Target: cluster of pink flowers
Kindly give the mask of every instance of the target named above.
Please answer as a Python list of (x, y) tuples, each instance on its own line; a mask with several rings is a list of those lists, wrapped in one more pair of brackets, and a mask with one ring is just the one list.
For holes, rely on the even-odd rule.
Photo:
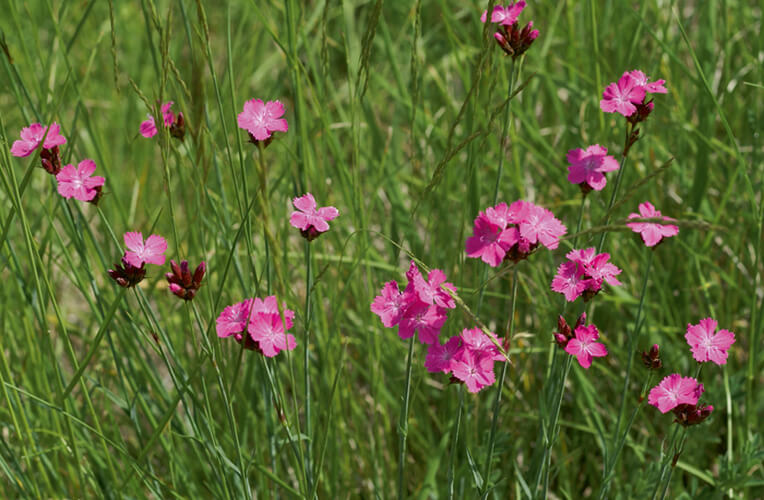
[(264, 300), (259, 298), (250, 299), (225, 307), (216, 320), (216, 329), (218, 337), (224, 338), (233, 336), (244, 348), (257, 351), (268, 357), (273, 357), (283, 350), (292, 351), (296, 346), (296, 341), (293, 335), (286, 332), (293, 327), (294, 312), (283, 305), (283, 319), (279, 309), (278, 302), (275, 296), (268, 296)]
[[(670, 224), (665, 225), (659, 223), (639, 222), (625, 224), (634, 232), (641, 235), (642, 239), (647, 247), (654, 247), (663, 241), (663, 239), (677, 235), (679, 231), (678, 226)], [(671, 218), (662, 216), (661, 212), (657, 210), (650, 202), (646, 201), (638, 206), (639, 213), (631, 213), (628, 217), (629, 219), (640, 218), (661, 218), (666, 221), (674, 221)]]
[[(495, 382), (494, 365), (495, 361), (506, 361), (504, 356), (486, 333), (479, 328), (463, 329), (460, 335), (451, 337), (444, 345), (438, 341), (429, 345), (424, 366), (432, 373), (442, 372), (448, 374), (465, 384), (471, 393), (479, 392), (483, 388), (491, 385)], [(495, 340), (500, 343), (502, 339), (492, 334)]]
[(607, 181), (604, 173), (615, 171), (619, 169), (619, 163), (615, 158), (607, 154), (607, 148), (597, 144), (587, 147), (585, 150), (578, 148), (568, 151), (567, 157), (569, 174), (567, 178), (569, 182), (579, 185), (581, 191), (585, 194), (592, 190), (600, 191), (605, 188)]
[(165, 261), (164, 253), (167, 249), (167, 241), (160, 235), (151, 235), (145, 241), (141, 232), (126, 232), (123, 238), (127, 248), (121, 260), (121, 264), (114, 264), (114, 269), (108, 270), (108, 274), (121, 286), (126, 288), (133, 287), (143, 280), (146, 272), (144, 264), (164, 265)]
[(293, 206), (299, 210), (291, 212), (290, 219), (290, 224), (294, 227), (300, 230), (303, 237), (310, 241), (318, 237), (320, 234), (329, 230), (329, 226), (328, 222), (334, 219), (339, 215), (339, 211), (334, 206), (330, 206), (317, 208), (317, 204), (311, 192), (304, 195), (293, 199)]
[(556, 249), (560, 238), (568, 229), (548, 210), (529, 202), (520, 200), (508, 205), (504, 202), (480, 212), (474, 222), (473, 235), (467, 239), (465, 246), (468, 257), (479, 258), (492, 267), (498, 267), (504, 259), (516, 262), (525, 258), (541, 244), (549, 249)]
[(554, 335), (555, 341), (559, 347), (572, 356), (575, 356), (580, 366), (586, 369), (590, 367), (594, 357), (603, 357), (607, 356), (608, 352), (604, 344), (597, 342), (599, 338), (599, 331), (594, 324), (585, 327), (586, 315), (584, 312), (578, 319), (573, 329), (569, 326), (561, 314), (558, 319), (558, 330)]
[(24, 127), (20, 133), (21, 139), (15, 141), (11, 148), (12, 155), (19, 157), (28, 157), (41, 146), (40, 158), (42, 167), (50, 174), (56, 176), (58, 193), (66, 199), (74, 198), (78, 200), (95, 204), (99, 201), (105, 181), (104, 177), (98, 176), (92, 176), (96, 168), (95, 162), (89, 158), (80, 162), (76, 168), (72, 165), (68, 164), (62, 167), (59, 146), (66, 144), (66, 139), (60, 132), (60, 126), (54, 122), (49, 128), (37, 123), (33, 123), (28, 127)]
[[(182, 141), (185, 134), (185, 120), (182, 112), (179, 112), (177, 115), (170, 109), (175, 102), (169, 101), (161, 105), (160, 111), (163, 119), (163, 126), (169, 129), (171, 135), (176, 138)], [(148, 114), (148, 118), (140, 124), (139, 130), (141, 135), (146, 138), (154, 137), (158, 132), (154, 117)]]
[(624, 72), (618, 81), (608, 85), (603, 93), (603, 98), (600, 102), (600, 107), (602, 111), (611, 113), (616, 112), (628, 118), (630, 122), (637, 123), (645, 120), (652, 110), (654, 105), (652, 100), (646, 101), (647, 94), (657, 93), (666, 94), (665, 79), (649, 82), (649, 78), (640, 70)]
[[(523, 28), (519, 28), (518, 18), (527, 3), (523, 0), (511, 3), (506, 6), (496, 5), (491, 14), (490, 22), (499, 25), (494, 37), (498, 44), (506, 54), (516, 59), (529, 49), (532, 44), (539, 35), (539, 31), (533, 28), (533, 22), (529, 21)], [(487, 20), (487, 11), (484, 11), (481, 16), (481, 20), (484, 24)]]
[(568, 260), (560, 265), (556, 275), (551, 282), (551, 289), (564, 295), (567, 301), (571, 302), (576, 300), (579, 296), (583, 296), (584, 301), (588, 301), (601, 290), (603, 283), (607, 283), (612, 286), (617, 286), (623, 284), (615, 277), (623, 271), (609, 261), (610, 255), (606, 253), (596, 254), (596, 248), (590, 248), (570, 251), (566, 256)]

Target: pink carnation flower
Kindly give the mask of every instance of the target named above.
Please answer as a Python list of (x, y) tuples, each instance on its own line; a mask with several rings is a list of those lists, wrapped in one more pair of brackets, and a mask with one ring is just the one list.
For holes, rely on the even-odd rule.
[(479, 258), (492, 267), (499, 267), (509, 249), (519, 241), (519, 233), (516, 227), (506, 227), (506, 222), (502, 225), (491, 222), (490, 218), (482, 211), (474, 222), (473, 236), (469, 237), (466, 241), (465, 247), (468, 257)]
[(407, 306), (404, 294), (400, 291), (396, 280), (385, 283), (381, 291), (381, 295), (376, 296), (371, 306), (371, 311), (379, 316), (384, 326), (388, 328), (392, 328), (400, 322)]
[[(146, 138), (150, 138), (156, 135), (158, 131), (156, 126), (154, 117), (152, 115), (148, 115), (148, 119), (144, 121), (140, 125), (140, 134)], [(172, 126), (176, 119), (174, 112), (170, 109), (174, 103), (173, 101), (169, 101), (161, 106), (161, 111), (163, 118), (164, 126), (168, 127)]]
[[(640, 234), (646, 246), (653, 247), (660, 243), (665, 238), (675, 236), (680, 231), (677, 225), (665, 225), (657, 223), (639, 222), (625, 224), (636, 233)], [(638, 218), (662, 218), (667, 221), (674, 220), (667, 217), (663, 217), (660, 211), (656, 210), (651, 203), (647, 201), (639, 205), (639, 213), (631, 213), (628, 217), (629, 219)]]
[(657, 93), (666, 94), (667, 92), (664, 79), (658, 80), (654, 82), (648, 82), (649, 78), (640, 70), (633, 70), (627, 73), (634, 79), (636, 85), (645, 89), (646, 93)]
[(547, 249), (556, 249), (559, 243), (559, 238), (566, 233), (566, 227), (548, 210), (530, 203), (528, 203), (523, 218), (519, 224), (520, 237), (525, 239), (532, 245), (539, 243), (543, 244)]
[[(505, 358), (490, 338), (478, 327), (471, 329), (464, 329), (460, 335), (463, 347), (473, 352), (474, 354), (487, 357), (494, 361), (503, 361)], [(496, 338), (497, 342), (501, 342), (502, 338)]]
[(451, 364), (452, 360), (457, 353), (461, 351), (461, 340), (460, 336), (452, 336), (444, 345), (438, 342), (431, 344), (428, 348), (426, 358), (424, 365), (430, 373), (441, 372), (446, 373), (451, 373)]
[(238, 340), (241, 340), (242, 334), (247, 328), (250, 316), (251, 309), (254, 302), (253, 298), (244, 300), (244, 301), (225, 307), (216, 320), (216, 330), (218, 337), (223, 338), (233, 335), (238, 336)]
[(278, 309), (276, 296), (269, 296), (262, 302), (258, 297), (254, 301), (247, 330), (251, 339), (257, 342), (260, 351), (267, 357), (273, 357), (283, 350), (293, 350), (296, 346), (296, 341), (293, 335), (286, 333), (293, 325), (294, 312), (285, 308), (283, 321)]
[(21, 139), (14, 142), (10, 150), (12, 155), (18, 157), (26, 157), (32, 154), (40, 145), (44, 139), (43, 149), (51, 149), (66, 143), (65, 137), (60, 134), (60, 126), (55, 122), (51, 124), (46, 137), (46, 127), (38, 123), (33, 123), (28, 127), (24, 127), (20, 133)]
[(565, 349), (567, 353), (576, 357), (578, 362), (583, 368), (588, 369), (591, 365), (593, 357), (603, 357), (608, 355), (606, 347), (601, 343), (595, 342), (599, 337), (599, 333), (597, 328), (594, 324), (587, 326), (578, 326), (575, 330), (575, 337), (568, 340)]
[[(511, 3), (505, 7), (500, 5), (495, 5), (491, 15), (491, 23), (495, 23), (503, 25), (509, 26), (515, 23), (526, 4), (525, 0), (520, 0), (514, 3)], [(487, 19), (487, 11), (483, 11), (480, 19), (482, 23), (485, 23)]]
[(69, 199), (73, 197), (78, 200), (87, 202), (95, 199), (99, 192), (105, 181), (104, 177), (98, 176), (91, 177), (96, 168), (95, 161), (87, 159), (80, 162), (77, 168), (70, 164), (63, 167), (56, 176), (59, 194), (65, 198)]
[(567, 301), (572, 302), (579, 296), (583, 295), (585, 301), (597, 294), (602, 288), (603, 283), (607, 283), (612, 286), (618, 286), (622, 284), (616, 277), (623, 271), (609, 261), (610, 256), (608, 253), (596, 254), (596, 249), (593, 247), (580, 250), (573, 250), (566, 255), (568, 261), (559, 266), (557, 274), (553, 279), (551, 285), (552, 290), (564, 295)]
[(572, 261), (567, 261), (559, 265), (557, 273), (553, 279), (551, 285), (551, 289), (556, 292), (563, 294), (565, 298), (568, 302), (572, 302), (586, 290), (587, 286), (587, 281), (584, 277), (584, 267), (580, 264)]
[(645, 88), (639, 84), (627, 71), (622, 76), (617, 83), (612, 83), (608, 85), (603, 93), (603, 98), (600, 102), (601, 109), (605, 112), (617, 112), (626, 117), (632, 116), (637, 109), (636, 104), (641, 104), (645, 98), (646, 92)]
[(683, 404), (692, 405), (696, 405), (700, 396), (704, 390), (703, 385), (698, 383), (697, 380), (691, 377), (683, 377), (678, 374), (673, 374), (666, 377), (656, 386), (652, 388), (648, 396), (648, 403), (656, 407), (664, 414), (678, 406)]
[(607, 154), (607, 149), (599, 145), (593, 145), (584, 150), (579, 148), (568, 151), (567, 159), (570, 164), (568, 168), (569, 172), (568, 179), (571, 183), (580, 185), (586, 193), (588, 188), (600, 191), (606, 186), (606, 179), (604, 173), (618, 170), (619, 164), (615, 158)]
[(493, 384), (495, 380), (495, 375), (493, 369), (493, 361), (490, 357), (477, 355), (468, 349), (463, 349), (455, 355), (451, 362), (451, 372), (456, 378), (465, 383), (470, 393), (477, 393), (483, 388)]
[(441, 308), (435, 305), (429, 305), (423, 302), (415, 300), (414, 302), (409, 304), (404, 313), (400, 321), (398, 334), (401, 339), (407, 339), (418, 333), (418, 338), (421, 343), (431, 345), (437, 343), (441, 329), (447, 318), (445, 311)]
[(322, 207), (317, 209), (316, 201), (311, 193), (307, 193), (301, 197), (293, 198), (293, 204), (298, 210), (291, 213), (290, 220), (290, 224), (294, 227), (301, 230), (304, 237), (309, 240), (315, 239), (319, 234), (329, 230), (329, 226), (328, 222), (336, 218), (339, 214), (338, 210), (332, 206)]
[(422, 302), (428, 305), (435, 305), (442, 308), (448, 309), (452, 309), (456, 307), (455, 301), (447, 291), (456, 292), (456, 287), (451, 283), (446, 281), (446, 277), (443, 271), (438, 269), (434, 269), (429, 272), (427, 281), (424, 280), (415, 262), (411, 261), (409, 269), (406, 274), (409, 281), (406, 291), (415, 293), (418, 299)]
[(160, 265), (165, 264), (165, 258), (164, 253), (167, 249), (167, 243), (165, 239), (158, 235), (151, 235), (144, 242), (142, 233), (138, 232), (128, 232), (124, 234), (124, 240), (125, 244), (128, 249), (125, 253), (124, 259), (133, 266), (139, 267), (145, 263)]
[(252, 99), (244, 103), (243, 111), (238, 115), (237, 120), (238, 126), (248, 132), (254, 140), (260, 141), (264, 141), (270, 138), (273, 132), (287, 132), (288, 128), (287, 120), (281, 118), (284, 114), (285, 110), (283, 104), (279, 101), (269, 101), (265, 103), (260, 99)]
[(685, 336), (687, 342), (690, 346), (694, 359), (699, 362), (711, 361), (720, 366), (726, 364), (728, 355), (728, 350), (735, 341), (735, 337), (734, 333), (724, 329), (716, 331), (718, 325), (717, 321), (711, 318), (704, 318), (696, 325), (688, 324), (687, 330)]

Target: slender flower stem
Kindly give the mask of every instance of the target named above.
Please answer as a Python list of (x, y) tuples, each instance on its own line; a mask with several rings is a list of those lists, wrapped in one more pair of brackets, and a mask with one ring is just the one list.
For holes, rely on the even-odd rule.
[(312, 476), (311, 459), (312, 439), (311, 428), (311, 395), (310, 391), (311, 385), (309, 355), (310, 329), (311, 315), (311, 293), (313, 285), (313, 281), (311, 265), (311, 246), (310, 241), (305, 240), (306, 291), (304, 317), (305, 326), (304, 353), (303, 363), (304, 369), (305, 405), (305, 432), (307, 437), (306, 442), (305, 464), (306, 482), (308, 486), (308, 490), (312, 492), (312, 484), (313, 480)]
[[(614, 184), (613, 190), (606, 212), (606, 216), (602, 225), (606, 226), (608, 224), (610, 217), (610, 212), (616, 201), (618, 194), (629, 150), (624, 146), (624, 152), (622, 156)], [(603, 231), (600, 236), (600, 240), (597, 247), (597, 253), (601, 253), (607, 233), (607, 231)], [(631, 125), (627, 123), (626, 135), (627, 141), (632, 131)]]
[(463, 384), (458, 384), (457, 387), (459, 402), (459, 406), (451, 440), (451, 446), (447, 479), (448, 486), (447, 488), (449, 500), (453, 500), (454, 496), (454, 483), (455, 475), (454, 471), (455, 463), (455, 457), (457, 448), (462, 414), (464, 403), (464, 395)]
[[(558, 431), (557, 426), (567, 379), (572, 364), (573, 356), (567, 356), (555, 401), (554, 402), (554, 409), (550, 423), (546, 433), (546, 440), (542, 467), (544, 479), (543, 492), (541, 498), (547, 498), (548, 483), (551, 464), (551, 453), (557, 438)], [(537, 487), (540, 478), (537, 478)]]
[[(665, 456), (662, 460), (661, 468), (659, 476), (655, 483), (653, 490), (650, 496), (650, 498), (654, 500), (663, 481), (664, 474), (669, 463), (669, 459)], [(671, 435), (669, 449), (673, 458), (674, 449), (677, 435), (679, 431), (679, 425), (677, 424), (674, 428)]]
[(412, 336), (409, 341), (406, 375), (403, 403), (401, 410), (399, 422), (399, 452), (398, 475), (398, 493), (397, 498), (400, 500), (404, 498), (404, 478), (406, 447), (406, 443), (408, 428), (408, 414), (410, 391), (410, 385), (412, 370), (412, 362), (415, 336)]
[[(483, 498), (487, 495), (489, 487), (492, 464), (493, 452), (495, 443), (496, 431), (498, 421), (499, 409), (503, 387), (508, 365), (508, 361), (504, 361), (501, 374), (497, 386), (496, 395), (493, 408), (493, 415), (484, 469), (483, 484), (481, 495)], [(514, 321), (517, 290), (517, 266), (514, 266), (512, 274), (512, 290), (510, 299), (508, 324), (505, 337), (505, 342), (511, 338), (514, 332)]]

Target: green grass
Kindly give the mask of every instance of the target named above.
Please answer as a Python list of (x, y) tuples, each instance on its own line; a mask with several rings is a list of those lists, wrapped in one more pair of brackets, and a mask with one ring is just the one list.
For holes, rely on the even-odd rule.
[[(0, 286), (0, 496), (11, 498), (293, 498), (396, 498), (399, 486), (400, 429), (406, 429), (401, 488), (406, 498), (544, 498), (599, 498), (618, 420), (628, 432), (612, 471), (607, 498), (650, 498), (659, 475), (672, 476), (665, 498), (761, 498), (764, 494), (762, 372), (762, 227), (764, 220), (762, 150), (762, 8), (754, 2), (529, 2), (520, 22), (532, 19), (542, 34), (517, 66), (510, 88), (510, 64), (478, 17), (489, 2), (419, 0), (415, 2), (113, 1), (4, 0), (0, 5)], [(551, 337), (564, 304), (548, 285), (573, 240), (567, 238), (556, 252), (540, 251), (516, 268), (516, 301), (511, 305), (513, 271), (491, 269), (463, 252), (476, 214), (495, 201), (531, 200), (553, 211), (574, 234), (582, 198), (566, 178), (566, 150), (598, 143), (619, 155), (625, 123), (597, 106), (604, 86), (635, 67), (667, 82), (669, 95), (659, 95), (623, 170), (613, 212), (606, 218), (616, 179), (587, 198), (577, 247), (598, 245), (605, 221), (610, 225), (603, 248), (623, 271), (623, 287), (610, 287), (587, 307), (611, 354), (585, 371), (556, 352)], [(407, 380), (408, 343), (383, 326), (368, 308), (384, 281), (404, 279), (410, 257), (446, 272), (466, 306), (450, 312), (443, 338), (481, 322), (502, 336), (514, 306), (511, 357), (495, 419), (496, 385), (474, 395), (423, 368), (425, 348), (416, 342)], [(687, 325), (709, 316), (737, 334), (726, 367), (704, 366), (700, 377), (715, 411), (709, 420), (691, 429), (676, 468), (660, 466), (673, 429), (671, 416), (643, 403), (630, 428), (626, 426), (648, 375), (636, 352), (660, 343), (664, 366), (650, 384), (671, 373), (694, 375), (697, 369), (683, 337)], [(215, 335), (214, 320), (226, 304), (272, 293), (295, 311), (296, 350), (268, 359)], [(107, 180), (99, 207), (61, 198), (36, 157), (13, 158), (8, 150), (22, 128), (35, 121), (62, 124), (64, 164), (92, 157)], [(168, 292), (162, 269), (150, 265), (145, 282), (125, 293), (105, 273), (122, 254), (122, 233), (153, 232), (168, 238), (168, 258), (209, 264), (205, 283), (193, 303), (184, 304)], [(290, 127), (260, 155), (236, 124), (236, 115), (250, 97), (284, 102)], [(622, 222), (645, 199), (681, 223), (680, 234), (657, 247), (643, 294), (648, 251)], [(341, 211), (330, 232), (311, 243), (307, 270), (305, 243), (288, 223), (292, 198), (307, 191)], [(183, 144), (163, 133), (150, 140), (138, 135), (138, 126), (160, 101), (173, 100), (189, 124)], [(628, 359), (636, 355), (619, 420)], [(569, 321), (582, 309), (579, 301), (566, 308)], [(639, 338), (629, 350), (629, 333), (639, 327)]]

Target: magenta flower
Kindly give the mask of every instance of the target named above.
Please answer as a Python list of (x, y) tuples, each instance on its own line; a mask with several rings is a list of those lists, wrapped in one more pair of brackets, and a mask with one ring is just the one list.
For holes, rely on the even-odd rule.
[(717, 321), (711, 318), (704, 318), (696, 325), (688, 324), (687, 330), (685, 336), (687, 342), (690, 346), (694, 359), (699, 362), (704, 362), (711, 361), (720, 366), (726, 364), (729, 350), (731, 346), (735, 341), (735, 337), (734, 333), (724, 329), (716, 331), (718, 325)]
[(238, 115), (237, 120), (238, 126), (249, 133), (253, 141), (265, 141), (271, 138), (272, 132), (287, 132), (288, 128), (287, 120), (281, 118), (284, 114), (285, 110), (283, 104), (279, 101), (269, 101), (265, 103), (260, 99), (252, 99), (244, 103), (243, 111)]
[(567, 159), (570, 165), (568, 166), (569, 174), (567, 180), (574, 184), (578, 184), (585, 194), (592, 189), (600, 191), (606, 186), (606, 178), (604, 173), (614, 171), (619, 169), (619, 163), (615, 158), (607, 154), (607, 149), (599, 145), (593, 145), (584, 150), (579, 148), (568, 151)]
[(549, 211), (532, 203), (519, 200), (509, 206), (505, 203), (501, 203), (480, 213), (474, 222), (473, 235), (466, 240), (465, 249), (469, 257), (480, 258), (492, 267), (498, 267), (505, 258), (516, 262), (526, 258), (540, 244), (549, 249), (557, 248), (560, 238), (566, 231), (565, 226)]
[(454, 356), (451, 362), (451, 372), (455, 378), (465, 383), (470, 393), (477, 393), (483, 388), (493, 384), (495, 380), (495, 375), (493, 369), (493, 361), (490, 357), (477, 355), (468, 349), (463, 349)]
[(63, 167), (56, 176), (59, 194), (65, 198), (69, 199), (73, 197), (78, 200), (87, 202), (92, 201), (98, 197), (105, 181), (104, 177), (98, 176), (91, 177), (96, 168), (95, 162), (89, 159), (85, 159), (79, 163), (77, 168), (70, 164)]
[[(150, 138), (156, 135), (158, 131), (156, 126), (154, 117), (149, 114), (147, 119), (140, 124), (140, 134), (146, 138)], [(170, 109), (174, 103), (173, 101), (168, 101), (162, 105), (160, 110), (163, 117), (163, 123), (165, 127), (171, 127), (176, 121), (176, 117), (173, 111)], [(179, 113), (179, 117), (182, 122), (182, 113)]]
[(599, 333), (597, 328), (594, 324), (587, 326), (581, 325), (575, 329), (575, 337), (569, 340), (565, 347), (565, 351), (571, 355), (576, 356), (578, 362), (583, 368), (588, 369), (591, 365), (593, 357), (605, 357), (608, 353), (606, 347), (602, 344), (595, 341), (599, 338)]
[(445, 311), (436, 305), (429, 305), (420, 301), (415, 301), (406, 308), (400, 321), (398, 334), (401, 339), (408, 339), (418, 332), (418, 338), (421, 343), (431, 345), (437, 343), (441, 329), (447, 318)]
[(241, 334), (246, 331), (254, 299), (246, 299), (244, 301), (225, 307), (216, 320), (216, 330), (218, 337), (223, 338), (228, 337), (233, 335), (238, 336), (238, 340), (241, 340)]
[[(677, 225), (665, 225), (657, 223), (639, 222), (625, 224), (633, 231), (641, 236), (646, 246), (653, 247), (657, 245), (665, 238), (675, 236), (680, 231)], [(667, 221), (672, 221), (673, 219), (667, 217), (663, 217), (660, 211), (656, 210), (650, 202), (647, 201), (639, 205), (639, 213), (631, 213), (628, 217), (629, 219), (638, 218), (662, 218)]]
[(656, 407), (664, 414), (678, 406), (683, 404), (696, 405), (700, 396), (704, 390), (703, 385), (698, 383), (697, 380), (691, 377), (683, 377), (678, 374), (673, 374), (666, 377), (656, 386), (652, 388), (648, 396), (648, 403)]
[(328, 222), (336, 218), (339, 214), (338, 210), (332, 206), (322, 207), (317, 209), (316, 201), (311, 193), (307, 193), (301, 197), (293, 198), (293, 204), (298, 210), (291, 213), (290, 220), (290, 224), (294, 227), (301, 230), (301, 234), (310, 242), (321, 234), (329, 230), (329, 226)]
[(60, 126), (54, 122), (49, 128), (46, 136), (46, 127), (38, 123), (33, 123), (28, 127), (24, 127), (20, 133), (21, 139), (14, 142), (10, 150), (12, 155), (18, 157), (26, 157), (32, 154), (40, 145), (44, 139), (43, 149), (52, 149), (66, 143), (65, 137), (60, 134)]
[(144, 243), (142, 233), (138, 232), (128, 232), (124, 234), (124, 240), (125, 244), (128, 249), (125, 253), (125, 258), (132, 266), (139, 267), (144, 263), (163, 265), (165, 262), (165, 258), (164, 253), (167, 249), (167, 243), (165, 239), (158, 235), (150, 235)]
[(569, 261), (559, 265), (557, 273), (553, 279), (551, 285), (551, 289), (556, 292), (563, 294), (565, 298), (568, 302), (572, 302), (582, 294), (587, 289), (587, 281), (584, 277), (584, 268), (580, 263)]
[(258, 303), (259, 299), (255, 299), (247, 330), (251, 339), (257, 342), (260, 350), (267, 357), (273, 357), (283, 350), (293, 350), (296, 346), (296, 341), (293, 335), (286, 333), (293, 325), (294, 312), (285, 308), (283, 322), (278, 310), (276, 296), (269, 296), (262, 303), (262, 310), (258, 311), (259, 307)]
[(400, 322), (406, 309), (407, 305), (404, 295), (399, 289), (397, 282), (395, 280), (385, 283), (381, 291), (381, 295), (376, 296), (371, 306), (371, 311), (379, 316), (384, 326), (388, 328), (392, 328)]
[(654, 82), (648, 82), (649, 78), (640, 70), (633, 70), (627, 73), (634, 79), (636, 85), (645, 89), (646, 93), (655, 93), (666, 94), (667, 92), (664, 79), (658, 80)]
[(444, 345), (437, 342), (429, 345), (424, 365), (430, 373), (442, 372), (445, 373), (450, 373), (452, 360), (457, 353), (461, 351), (461, 340), (460, 336), (452, 336)]
[[(494, 6), (491, 16), (491, 23), (495, 23), (503, 25), (509, 26), (515, 23), (526, 4), (525, 0), (520, 0), (514, 3), (511, 3), (505, 7), (498, 5)], [(482, 23), (485, 23), (487, 19), (487, 11), (483, 11), (480, 19)]]
[(603, 98), (600, 102), (600, 108), (605, 112), (617, 112), (628, 118), (637, 111), (636, 104), (641, 104), (645, 98), (646, 92), (645, 88), (641, 85), (627, 72), (622, 75), (617, 83), (612, 83), (608, 85), (603, 93)]
[[(474, 354), (487, 357), (494, 361), (504, 361), (506, 358), (485, 332), (478, 327), (470, 329), (464, 329), (460, 335), (463, 347), (469, 350)], [(502, 343), (502, 338), (494, 336), (496, 341)]]
[(415, 262), (411, 261), (409, 269), (406, 274), (409, 281), (406, 291), (416, 293), (418, 299), (422, 302), (428, 305), (435, 305), (447, 309), (452, 309), (456, 307), (454, 299), (447, 290), (456, 293), (456, 288), (451, 282), (446, 282), (446, 278), (445, 274), (442, 270), (436, 269), (431, 270), (428, 276), (428, 281), (424, 280)]
[(552, 280), (551, 289), (564, 295), (567, 301), (572, 302), (579, 296), (583, 295), (585, 301), (590, 299), (601, 290), (603, 283), (607, 283), (612, 286), (618, 286), (622, 284), (616, 277), (623, 271), (609, 261), (610, 255), (606, 253), (594, 254), (597, 250), (593, 247), (588, 249), (574, 250), (565, 255), (568, 261), (559, 266), (557, 274)]

